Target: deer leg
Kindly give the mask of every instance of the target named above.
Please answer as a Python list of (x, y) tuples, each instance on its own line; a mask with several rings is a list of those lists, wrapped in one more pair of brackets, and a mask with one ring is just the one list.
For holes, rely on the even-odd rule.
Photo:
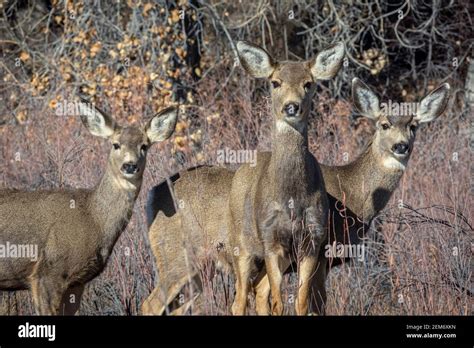
[(190, 307), (192, 315), (204, 315), (203, 309), (205, 305), (205, 301), (204, 300), (202, 295), (201, 297), (201, 293), (196, 293), (198, 294), (195, 294), (194, 298), (191, 303), (193, 305)]
[[(196, 273), (193, 278), (191, 283), (189, 283), (189, 278), (187, 279), (190, 287), (193, 287), (191, 293), (192, 297), (188, 300), (183, 301), (184, 297), (177, 298), (177, 296), (170, 300), (168, 305), (171, 309), (170, 315), (185, 315), (188, 311), (195, 304), (195, 300), (199, 297), (202, 292), (203, 287), (200, 275)], [(179, 289), (178, 294), (184, 286), (184, 285)]]
[(61, 303), (61, 313), (64, 315), (72, 316), (76, 314), (80, 307), (81, 298), (84, 290), (85, 286), (84, 284), (78, 284), (71, 286), (67, 289), (62, 298)]
[(269, 301), (270, 291), (270, 285), (268, 277), (265, 273), (258, 281), (254, 288), (255, 289), (256, 311), (258, 315), (269, 315), (270, 313)]
[(167, 307), (173, 302), (180, 292), (183, 287), (187, 284), (189, 280), (189, 276), (187, 275), (181, 278), (178, 282), (172, 285), (165, 291), (162, 287), (158, 286), (156, 287), (144, 302), (141, 307), (143, 315), (161, 315), (165, 312)]
[(56, 315), (60, 314), (61, 300), (63, 296), (63, 286), (61, 279), (57, 279), (50, 277), (35, 277), (32, 281), (31, 285), (34, 305), (36, 310), (37, 314), (42, 315)]
[[(270, 313), (269, 303), (270, 291), (270, 285), (266, 269), (263, 269), (260, 273), (255, 282), (256, 285), (254, 286), (256, 301), (256, 311), (258, 315), (269, 315)], [(291, 264), (290, 260), (286, 258), (281, 258), (280, 262), (282, 273), (286, 271)]]
[[(170, 315), (176, 316), (181, 315), (185, 315), (195, 304), (197, 299), (200, 295), (200, 293), (198, 293), (194, 295), (194, 297), (185, 302), (175, 309), (171, 311)], [(194, 312), (194, 310), (192, 314), (196, 314), (199, 315), (199, 311)]]
[(40, 278), (36, 278), (31, 281), (31, 289), (33, 302), (35, 310), (37, 315), (50, 315), (53, 313), (48, 313), (47, 310), (47, 300), (42, 297), (44, 292), (43, 288), (44, 286)]
[(304, 255), (301, 261), (299, 266), (298, 293), (295, 309), (297, 315), (306, 315), (308, 311), (308, 303), (309, 293), (312, 277), (314, 276), (317, 262), (317, 255), (310, 254), (312, 255)]
[(164, 302), (160, 299), (164, 297), (162, 289), (158, 286), (156, 287), (155, 287), (151, 293), (142, 304), (141, 309), (141, 311), (143, 315), (161, 315), (165, 309)]
[(9, 315), (18, 315), (17, 310), (15, 294), (14, 292), (6, 292), (8, 291), (1, 292), (0, 290), (0, 316)]
[(271, 293), (271, 305), (272, 303), (271, 311), (272, 315), (282, 315), (283, 311), (283, 305), (281, 293), (281, 285), (283, 277), (282, 272), (282, 259), (280, 255), (276, 253), (270, 252), (265, 258), (265, 265), (269, 281)]
[(245, 315), (246, 311), (248, 293), (249, 289), (250, 273), (252, 258), (247, 254), (242, 254), (237, 257), (234, 263), (236, 279), (236, 293), (233, 305), (232, 306), (232, 315)]

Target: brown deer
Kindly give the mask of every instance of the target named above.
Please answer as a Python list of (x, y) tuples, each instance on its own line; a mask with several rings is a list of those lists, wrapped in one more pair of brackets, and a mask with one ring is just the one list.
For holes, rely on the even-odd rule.
[[(422, 99), (414, 113), (400, 115), (386, 114), (380, 109), (379, 100), (375, 93), (359, 79), (354, 78), (352, 84), (352, 94), (355, 107), (364, 116), (375, 122), (376, 130), (365, 151), (353, 162), (343, 166), (329, 166), (321, 165), (330, 204), (331, 214), (331, 221), (329, 243), (334, 241), (344, 243), (360, 243), (364, 232), (376, 216), (386, 205), (397, 187), (407, 165), (413, 148), (417, 128), (420, 124), (430, 122), (443, 113), (448, 103), (450, 86), (446, 82)], [(312, 292), (312, 310), (323, 314), (326, 297), (325, 282), (327, 274), (329, 260), (321, 250), (316, 274), (313, 279)], [(268, 314), (268, 300), (271, 288), (268, 278), (264, 277), (256, 287), (257, 293), (256, 299), (257, 313), (262, 314)], [(347, 210), (341, 215), (338, 209), (343, 206)]]
[(85, 102), (77, 104), (82, 121), (91, 134), (110, 140), (113, 146), (109, 155), (107, 167), (100, 181), (95, 188), (29, 192), (25, 191), (5, 190), (0, 191), (0, 244), (37, 246), (38, 254), (33, 258), (0, 258), (0, 290), (16, 290), (31, 289), (35, 309), (39, 315), (56, 315), (60, 314), (73, 315), (79, 308), (80, 300), (85, 284), (100, 274), (103, 270), (118, 238), (127, 225), (132, 214), (134, 203), (139, 193), (146, 163), (147, 150), (152, 143), (165, 140), (173, 133), (177, 119), (177, 108), (167, 108), (153, 117), (145, 127), (122, 127), (109, 116)]
[[(239, 249), (243, 258), (249, 252), (246, 245), (237, 245), (237, 236), (232, 241), (225, 222), (245, 212), (240, 195), (247, 190), (255, 192), (255, 187), (245, 185), (250, 182), (260, 181), (258, 195), (265, 194), (266, 211), (257, 212), (259, 226), (265, 220), (269, 228), (278, 230), (283, 222), (287, 223), (290, 212), (301, 220), (303, 215), (314, 236), (318, 236), (323, 230), (327, 207), (326, 197), (317, 162), (309, 153), (307, 147), (307, 119), (316, 79), (330, 79), (336, 74), (342, 63), (344, 48), (342, 44), (335, 45), (319, 53), (315, 59), (303, 62), (275, 62), (265, 50), (247, 43), (239, 42), (237, 48), (242, 65), (253, 77), (270, 79), (272, 83), (272, 98), (274, 121), (273, 153), (258, 153), (258, 165), (254, 168), (244, 164), (235, 178), (233, 172), (222, 168), (201, 167), (170, 178), (175, 186), (171, 189), (167, 183), (160, 184), (151, 191), (147, 209), (149, 223), (156, 216), (150, 228), (149, 235), (159, 272), (158, 285), (142, 306), (143, 314), (160, 314), (177, 306), (176, 298), (185, 284), (192, 282), (199, 288), (197, 270), (190, 260), (202, 258), (214, 250), (218, 253), (218, 266), (232, 266), (233, 261), (242, 263), (232, 250), (232, 246)], [(317, 241), (318, 237), (305, 241), (306, 256), (303, 260), (303, 269), (299, 310), (302, 314), (306, 309), (305, 295), (315, 262), (314, 255), (316, 250), (310, 241)], [(237, 290), (240, 303), (233, 306), (233, 313), (238, 314), (245, 310), (244, 299), (248, 281), (253, 269), (247, 268)], [(275, 290), (275, 314), (281, 313), (282, 309), (277, 290)], [(280, 256), (269, 253), (269, 261), (272, 267)], [(291, 198), (296, 203), (291, 212), (285, 208)], [(266, 258), (265, 252), (254, 255), (253, 260)], [(160, 203), (154, 199), (161, 195), (168, 197)], [(229, 201), (231, 184), (234, 192), (233, 200)], [(231, 217), (226, 210), (231, 201), (230, 210), (235, 215)], [(175, 209), (174, 200), (179, 201), (180, 210)], [(251, 205), (257, 207), (261, 200), (252, 201)], [(278, 214), (269, 219), (270, 211)], [(181, 306), (180, 314), (186, 306)]]
[[(331, 167), (320, 164), (328, 195), (331, 218), (329, 242), (358, 243), (374, 217), (383, 209), (402, 176), (411, 154), (417, 127), (420, 123), (430, 122), (443, 113), (449, 99), (449, 84), (443, 84), (423, 99), (415, 117), (404, 117), (397, 122), (392, 118), (394, 124), (382, 125), (383, 121), (389, 118), (379, 114), (377, 118), (369, 109), (379, 110), (378, 100), (375, 94), (359, 80), (355, 78), (353, 86), (353, 97), (356, 106), (364, 116), (374, 119), (377, 123), (376, 133), (361, 156), (350, 165)], [(207, 245), (218, 250), (220, 264), (230, 266), (230, 252), (224, 253), (224, 246), (229, 244), (226, 228), (222, 223), (226, 213), (222, 207), (228, 198), (234, 172), (223, 167), (202, 167), (171, 177), (175, 190), (186, 204), (183, 215), (190, 221), (195, 222), (190, 224), (194, 229), (188, 229), (196, 247)], [(313, 311), (323, 314), (326, 299), (325, 282), (327, 276), (329, 260), (321, 249), (316, 274), (313, 279), (311, 303)], [(160, 210), (169, 216), (175, 214), (172, 199), (158, 199), (170, 191), (167, 181), (155, 187), (150, 193), (147, 205), (149, 224)], [(269, 313), (268, 302), (270, 288), (267, 277), (256, 283), (256, 301), (258, 314), (265, 314)], [(389, 159), (385, 164), (393, 169), (371, 164), (367, 161), (371, 156), (372, 149), (380, 154), (392, 155), (395, 162)], [(386, 183), (391, 183), (391, 188), (387, 193), (387, 186), (366, 186), (368, 182), (362, 179), (371, 177), (373, 171), (376, 178), (383, 174), (391, 178)], [(398, 132), (404, 130), (404, 126), (411, 128), (407, 141), (402, 141), (394, 148), (395, 143), (385, 141)], [(357, 197), (370, 198), (364, 210), (357, 201)], [(365, 194), (360, 193), (351, 195), (351, 187), (360, 188), (365, 186)], [(200, 239), (203, 230), (208, 232), (206, 242)], [(341, 263), (341, 259), (332, 259), (333, 266)], [(385, 150), (376, 151), (375, 144), (380, 144)], [(355, 168), (364, 168), (365, 172), (359, 175)], [(356, 176), (365, 184), (355, 184)], [(409, 153), (403, 155), (397, 154), (401, 149)], [(171, 221), (173, 217), (168, 219), (163, 216), (165, 222)], [(354, 179), (347, 179), (351, 172)], [(342, 207), (344, 214), (339, 213)], [(342, 177), (348, 182), (343, 183)], [(403, 143), (410, 144), (408, 148)], [(380, 196), (385, 191), (385, 197)], [(291, 271), (291, 267), (286, 270)]]
[(323, 180), (317, 160), (309, 153), (307, 130), (311, 99), (314, 92), (314, 82), (318, 79), (326, 80), (331, 78), (339, 71), (344, 55), (344, 46), (340, 44), (330, 47), (319, 54), (316, 59), (305, 64), (295, 63), (278, 64), (264, 50), (240, 42), (237, 46), (242, 65), (252, 76), (269, 78), (272, 83), (272, 110), (274, 121), (272, 133), (272, 152), (258, 154), (256, 167), (244, 164), (235, 172), (229, 198), (228, 229), (229, 237), (233, 253), (233, 267), (236, 279), (236, 294), (232, 309), (233, 315), (243, 315), (246, 311), (248, 293), (252, 278), (260, 272), (256, 265), (263, 260), (270, 283), (272, 302), (272, 314), (280, 316), (283, 312), (283, 305), (281, 297), (282, 267), (286, 260), (298, 257), (298, 294), (296, 302), (296, 314), (306, 314), (308, 309), (308, 296), (312, 277), (316, 266), (319, 249), (326, 235), (325, 229), (328, 217), (328, 203)]

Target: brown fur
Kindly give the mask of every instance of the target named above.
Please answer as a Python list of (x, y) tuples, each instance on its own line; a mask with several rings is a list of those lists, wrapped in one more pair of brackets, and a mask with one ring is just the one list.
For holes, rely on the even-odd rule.
[[(296, 314), (306, 314), (308, 310), (309, 287), (315, 271), (317, 256), (325, 236), (328, 214), (328, 203), (323, 180), (317, 161), (308, 150), (307, 128), (309, 111), (316, 79), (331, 79), (340, 68), (344, 52), (343, 45), (336, 45), (318, 54), (316, 60), (302, 63), (290, 62), (274, 63), (270, 57), (271, 66), (264, 69), (272, 82), (272, 105), (274, 121), (272, 135), (272, 153), (257, 157), (257, 166), (243, 165), (235, 173), (229, 198), (228, 231), (233, 250), (233, 265), (236, 278), (236, 294), (232, 308), (233, 314), (241, 315), (246, 313), (247, 297), (252, 278), (257, 272), (254, 266), (258, 260), (264, 260), (266, 271), (270, 284), (272, 299), (272, 314), (281, 315), (283, 311), (281, 292), (282, 275), (289, 260), (296, 259), (298, 264), (298, 293), (296, 303)], [(247, 62), (244, 66), (249, 73), (257, 77), (255, 71), (260, 72), (262, 66), (258, 64), (252, 67), (253, 56), (269, 56), (266, 52), (261, 53), (255, 47), (238, 43), (240, 60)], [(290, 106), (297, 109), (296, 116), (287, 111)]]
[[(289, 251), (295, 229), (290, 226), (289, 211), (284, 208), (291, 197), (295, 201), (296, 220), (303, 221), (303, 215), (310, 216), (312, 236), (318, 236), (323, 228), (327, 207), (324, 185), (316, 161), (307, 150), (307, 117), (316, 78), (330, 79), (339, 69), (342, 57), (332, 65), (331, 50), (323, 51), (316, 61), (302, 62), (285, 62), (275, 63), (263, 50), (245, 43), (239, 52), (256, 52), (255, 64), (248, 60), (242, 59), (243, 66), (255, 77), (267, 77), (280, 85), (272, 89), (272, 105), (275, 121), (282, 122), (287, 128), (283, 133), (274, 133), (273, 153), (258, 153), (256, 168), (244, 164), (237, 175), (223, 168), (198, 168), (179, 178), (174, 185), (175, 198), (184, 204), (177, 214), (167, 217), (164, 213), (172, 203), (156, 202), (153, 193), (148, 204), (151, 218), (157, 214), (149, 232), (159, 271), (158, 285), (142, 307), (144, 314), (162, 314), (182, 288), (196, 273), (187, 260), (199, 258), (206, 250), (217, 251), (221, 265), (236, 262), (234, 248), (239, 248), (244, 251), (244, 245), (238, 245), (236, 237), (231, 241), (224, 222), (231, 218), (228, 213), (245, 214), (245, 221), (252, 223), (252, 233), (244, 233), (240, 239), (247, 245), (263, 259), (262, 237), (266, 239), (267, 248), (278, 249), (276, 237), (285, 237), (285, 256)], [(284, 107), (289, 103), (297, 103), (302, 111), (296, 118), (285, 119)], [(231, 184), (235, 193), (231, 209), (227, 213), (224, 207), (228, 207)], [(175, 249), (169, 245), (184, 245), (181, 236), (188, 240), (187, 246)], [(316, 250), (306, 247), (307, 255), (314, 255)], [(161, 184), (156, 192), (169, 190)], [(313, 275), (311, 270), (305, 275), (308, 279)], [(259, 209), (264, 202), (267, 207)], [(314, 268), (307, 262), (309, 269)], [(253, 182), (259, 185), (247, 185)], [(310, 283), (305, 281), (305, 288)], [(302, 313), (305, 306), (302, 302)]]
[[(321, 169), (324, 179), (329, 200), (329, 204), (331, 219), (329, 242), (337, 241), (344, 243), (359, 243), (364, 231), (370, 222), (386, 204), (403, 174), (402, 170), (389, 170), (376, 164), (380, 164), (380, 156), (387, 151), (379, 152), (375, 147), (374, 140), (381, 135), (390, 137), (379, 125), (367, 148), (359, 158), (349, 165), (332, 167), (321, 165)], [(189, 189), (189, 191), (181, 191), (178, 196), (183, 197), (185, 202), (192, 205), (205, 204), (213, 213), (208, 216), (215, 219), (215, 226), (219, 226), (219, 221), (224, 214), (223, 201), (228, 197), (234, 172), (225, 168), (212, 168), (216, 179), (204, 180), (199, 176), (202, 170), (204, 178), (209, 167), (194, 169), (194, 176), (183, 176), (179, 181), (188, 181), (186, 184), (182, 183), (180, 187)], [(324, 255), (324, 248), (320, 253), (318, 264), (312, 287), (312, 311), (324, 314), (326, 298), (325, 283), (328, 270), (328, 260)], [(259, 314), (269, 314), (268, 300), (270, 292), (270, 287), (266, 277), (261, 281), (263, 275), (259, 274), (256, 278), (255, 284), (257, 308)], [(221, 223), (221, 228), (213, 228), (205, 230), (208, 234), (208, 238), (224, 243), (226, 239), (226, 231), (221, 230), (225, 227)], [(147, 206), (151, 209), (158, 209), (162, 205), (158, 197), (151, 196)], [(417, 120), (402, 118), (394, 131), (407, 129), (409, 123)], [(201, 194), (210, 194), (205, 196), (191, 194), (197, 185)], [(440, 109), (432, 114), (439, 115), (446, 106), (446, 102)], [(222, 196), (215, 195), (215, 188), (220, 188)], [(343, 213), (347, 219), (338, 212), (341, 208), (345, 209)], [(410, 143), (413, 147), (414, 133), (410, 138)], [(224, 250), (231, 252), (231, 248), (225, 246)], [(200, 215), (196, 214), (195, 218), (200, 219)], [(164, 227), (161, 233), (167, 233)], [(195, 243), (195, 249), (201, 246)], [(387, 149), (389, 143), (384, 142)], [(371, 178), (376, 179), (371, 183)], [(354, 222), (354, 226), (349, 227)], [(206, 221), (206, 218), (200, 220)]]
[[(378, 98), (358, 79), (353, 80), (353, 98), (356, 106), (362, 114), (376, 121), (376, 131), (367, 148), (360, 157), (348, 165), (332, 167), (321, 165), (321, 169), (323, 174), (330, 203), (331, 215), (330, 235), (328, 239), (330, 244), (334, 241), (344, 243), (360, 243), (365, 230), (372, 220), (385, 206), (398, 185), (411, 155), (416, 133), (416, 129), (420, 123), (428, 122), (442, 114), (446, 107), (449, 96), (449, 85), (444, 84), (423, 99), (416, 115), (404, 115), (396, 117), (380, 114)], [(326, 294), (325, 283), (329, 261), (321, 250), (319, 257), (316, 275), (313, 279), (312, 292), (312, 310), (322, 314), (325, 310)], [(270, 284), (266, 277), (257, 286), (257, 313), (262, 314), (268, 313), (267, 303), (270, 292)], [(393, 146), (401, 142), (406, 143), (409, 151), (402, 157), (396, 155), (393, 151)], [(346, 220), (338, 211), (337, 207), (345, 207), (348, 215), (354, 220)], [(364, 99), (368, 95), (371, 100), (372, 106), (364, 105)], [(396, 158), (395, 166), (387, 166), (386, 163), (392, 164)], [(386, 130), (383, 125), (390, 125)]]
[[(134, 203), (139, 193), (146, 161), (146, 150), (141, 146), (149, 145), (158, 134), (150, 125), (146, 128), (130, 127), (123, 128), (115, 124), (113, 119), (84, 104), (87, 111), (83, 118), (84, 123), (94, 135), (110, 138), (112, 142), (121, 148), (111, 150), (105, 173), (94, 189), (82, 189), (28, 192), (29, 191), (0, 190), (0, 243), (38, 245), (38, 259), (14, 258), (0, 259), (0, 290), (31, 289), (35, 308), (38, 314), (74, 314), (79, 307), (81, 295), (85, 284), (100, 274), (103, 270), (118, 238), (126, 227), (131, 217)], [(137, 165), (138, 171), (133, 174), (124, 173), (121, 169), (124, 163)], [(72, 294), (76, 297), (74, 302), (69, 301)]]
[[(219, 260), (219, 266), (229, 270), (231, 259), (228, 252), (229, 245), (227, 230), (224, 221), (226, 212), (223, 208), (227, 206), (229, 190), (234, 172), (222, 168), (202, 167), (184, 173), (175, 181), (170, 190), (166, 181), (159, 186), (161, 192), (170, 192), (165, 199), (158, 201), (156, 196), (150, 197), (156, 208), (156, 217), (150, 227), (149, 232), (150, 244), (156, 260), (158, 272), (158, 284), (152, 293), (142, 305), (142, 314), (162, 314), (181, 291), (185, 284), (192, 283), (199, 286), (199, 281), (195, 282), (198, 271), (194, 266), (195, 263), (209, 256)], [(174, 206), (175, 202), (180, 206), (177, 214)], [(166, 212), (171, 212), (171, 216), (167, 217)]]

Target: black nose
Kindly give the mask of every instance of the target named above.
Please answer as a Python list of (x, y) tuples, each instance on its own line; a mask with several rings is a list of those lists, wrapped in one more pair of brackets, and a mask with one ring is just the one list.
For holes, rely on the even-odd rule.
[(403, 155), (407, 153), (409, 149), (409, 147), (408, 143), (402, 142), (404, 143), (398, 143), (394, 145), (392, 149), (394, 153), (398, 154)]
[(295, 103), (290, 103), (286, 105), (285, 104), (284, 110), (287, 116), (292, 117), (296, 116), (296, 113), (297, 115), (299, 109), (299, 105)]
[(122, 171), (127, 174), (134, 174), (138, 172), (138, 167), (136, 164), (132, 163), (126, 163), (122, 165)]

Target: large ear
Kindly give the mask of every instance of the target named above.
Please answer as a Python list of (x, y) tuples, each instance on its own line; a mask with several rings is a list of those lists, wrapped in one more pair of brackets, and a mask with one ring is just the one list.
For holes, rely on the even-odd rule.
[(178, 117), (178, 108), (174, 107), (168, 107), (155, 115), (148, 123), (146, 127), (146, 133), (149, 139), (152, 143), (165, 140), (169, 138), (172, 134), (174, 132)]
[(311, 72), (314, 79), (324, 80), (328, 80), (332, 78), (336, 75), (340, 68), (342, 64), (345, 53), (344, 45), (341, 41), (327, 48), (319, 53), (313, 61), (311, 67)]
[(356, 108), (363, 116), (376, 120), (380, 116), (380, 112), (379, 99), (375, 93), (364, 83), (358, 78), (354, 78), (352, 81), (352, 93), (353, 103)]
[(429, 94), (423, 98), (418, 107), (416, 116), (415, 117), (416, 120), (421, 123), (429, 122), (433, 120), (443, 113), (446, 108), (448, 104), (450, 91), (450, 86), (448, 83), (444, 83), (436, 89)]
[(101, 111), (90, 103), (86, 101), (82, 100), (78, 105), (81, 119), (86, 128), (88, 129), (91, 134), (104, 138), (109, 138), (114, 132), (117, 126), (116, 122), (113, 118)]
[(244, 69), (252, 76), (256, 78), (268, 78), (273, 72), (275, 68), (275, 64), (271, 56), (262, 48), (258, 46), (242, 41), (238, 41), (236, 46), (240, 62)]

